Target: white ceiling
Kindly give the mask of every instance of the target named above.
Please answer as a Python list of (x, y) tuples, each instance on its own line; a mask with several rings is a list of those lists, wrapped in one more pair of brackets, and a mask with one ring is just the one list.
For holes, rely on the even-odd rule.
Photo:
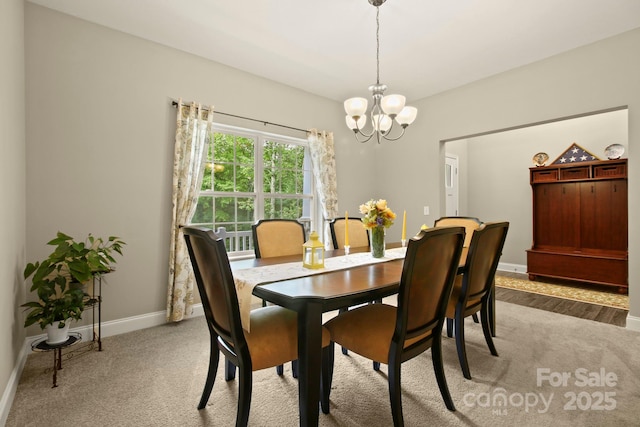
[[(367, 87), (376, 81), (375, 7), (362, 0), (28, 0), (34, 3), (146, 39), (188, 52), (316, 94), (340, 101), (353, 96), (368, 96)], [(388, 93), (401, 93), (414, 100), (450, 89), (636, 28), (640, 27), (640, 0), (388, 0), (380, 9), (380, 81), (389, 85)]]

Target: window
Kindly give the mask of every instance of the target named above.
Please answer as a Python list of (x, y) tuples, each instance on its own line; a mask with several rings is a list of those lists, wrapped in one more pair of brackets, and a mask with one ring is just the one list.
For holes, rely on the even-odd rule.
[(213, 134), (208, 137), (207, 155), (203, 165), (204, 175), (196, 209), (190, 224), (210, 227), (225, 239), (228, 252), (238, 255), (254, 254), (250, 226), (259, 219), (268, 218), (295, 219), (303, 223), (308, 235), (316, 216), (315, 192), (307, 140), (214, 124)]

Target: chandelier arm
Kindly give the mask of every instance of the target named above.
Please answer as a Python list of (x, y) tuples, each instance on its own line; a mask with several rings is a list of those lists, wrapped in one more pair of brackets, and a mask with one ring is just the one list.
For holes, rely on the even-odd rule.
[[(375, 132), (370, 133), (372, 134), (367, 135), (360, 131), (354, 131), (355, 137), (356, 140), (361, 143), (365, 143), (369, 141), (374, 136)], [(364, 139), (360, 139), (359, 136), (360, 135), (361, 135), (365, 138)]]
[(396, 137), (392, 138), (387, 136), (391, 131), (391, 129), (390, 127), (389, 131), (384, 134), (382, 134), (382, 137), (386, 140), (391, 141), (395, 141), (399, 139), (404, 135), (406, 128), (407, 127), (403, 127), (401, 133)]

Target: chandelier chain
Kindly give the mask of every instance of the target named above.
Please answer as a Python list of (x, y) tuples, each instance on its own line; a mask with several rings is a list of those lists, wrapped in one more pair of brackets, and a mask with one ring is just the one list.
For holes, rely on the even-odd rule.
[(376, 56), (377, 72), (376, 83), (380, 85), (380, 78), (379, 80), (380, 70), (380, 63), (379, 59), (380, 53), (379, 28), (380, 30), (379, 17), (379, 6), (377, 6), (376, 9), (376, 48)]

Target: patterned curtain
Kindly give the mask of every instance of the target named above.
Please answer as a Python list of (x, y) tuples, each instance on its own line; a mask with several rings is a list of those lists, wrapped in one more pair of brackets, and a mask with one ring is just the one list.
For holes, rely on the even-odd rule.
[[(308, 139), (314, 175), (316, 181), (318, 193), (323, 213), (324, 219), (332, 219), (338, 216), (337, 183), (334, 145), (333, 134), (325, 131), (319, 132), (315, 129), (311, 129), (308, 135)], [(324, 222), (324, 240), (326, 248), (332, 248), (329, 227), (328, 223)]]
[(167, 320), (176, 322), (192, 314), (194, 287), (195, 281), (185, 241), (180, 227), (189, 223), (197, 204), (199, 191), (202, 183), (203, 173), (202, 163), (206, 150), (207, 135), (212, 133), (211, 127), (213, 115), (213, 105), (206, 110), (194, 103), (189, 107), (184, 107), (181, 99), (178, 104), (177, 121), (174, 154), (171, 234), (170, 245), (169, 274), (167, 302)]

